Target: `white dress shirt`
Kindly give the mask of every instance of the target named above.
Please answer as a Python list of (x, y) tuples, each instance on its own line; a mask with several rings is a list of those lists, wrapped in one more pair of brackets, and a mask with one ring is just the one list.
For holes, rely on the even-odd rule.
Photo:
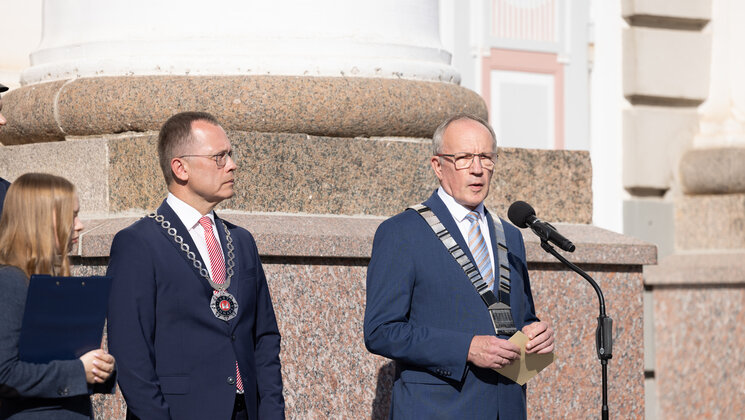
[[(438, 197), (443, 201), (456, 223), (464, 240), (468, 245), (468, 233), (470, 229), (471, 222), (465, 218), (471, 211), (460, 204), (441, 187), (437, 190)], [(485, 214), (485, 209), (483, 203), (480, 203), (475, 210), (479, 214), (478, 222), (488, 248), (493, 273), (499, 273), (494, 262), (491, 238), (491, 234)]]
[[(203, 215), (195, 209), (169, 192), (166, 202), (173, 210), (177, 216), (187, 229), (201, 257), (204, 262), (209, 273), (210, 278), (212, 278), (212, 268), (206, 243), (204, 230), (199, 222)], [(214, 218), (214, 212), (210, 211), (207, 215), (211, 220), (213, 233), (222, 252), (223, 252)]]

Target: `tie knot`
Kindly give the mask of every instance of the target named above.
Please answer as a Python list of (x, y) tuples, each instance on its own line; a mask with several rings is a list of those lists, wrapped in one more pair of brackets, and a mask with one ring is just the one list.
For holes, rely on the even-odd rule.
[(204, 216), (199, 219), (200, 226), (201, 225), (206, 231), (206, 229), (210, 229), (212, 225), (212, 223), (211, 219), (207, 216)]
[(466, 215), (466, 219), (471, 223), (474, 223), (478, 221), (479, 219), (479, 213), (475, 211), (471, 211)]

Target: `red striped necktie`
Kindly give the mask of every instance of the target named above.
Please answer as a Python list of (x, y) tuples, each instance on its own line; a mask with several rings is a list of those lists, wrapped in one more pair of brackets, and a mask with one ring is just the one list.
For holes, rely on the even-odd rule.
[[(226, 276), (225, 271), (225, 265), (223, 255), (220, 247), (215, 237), (212, 227), (212, 220), (207, 216), (203, 216), (199, 221), (200, 225), (203, 227), (205, 239), (209, 256), (213, 282), (219, 284), (224, 284)], [(236, 387), (238, 391), (243, 392), (243, 385), (237, 360), (236, 363)]]

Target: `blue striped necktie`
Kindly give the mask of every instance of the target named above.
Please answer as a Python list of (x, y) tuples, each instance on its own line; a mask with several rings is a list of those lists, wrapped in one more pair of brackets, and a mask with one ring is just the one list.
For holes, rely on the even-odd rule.
[(477, 211), (472, 211), (465, 217), (470, 223), (468, 234), (468, 245), (475, 262), (483, 279), (491, 290), (494, 282), (491, 260), (489, 254), (489, 250), (486, 243), (479, 224), (479, 215)]

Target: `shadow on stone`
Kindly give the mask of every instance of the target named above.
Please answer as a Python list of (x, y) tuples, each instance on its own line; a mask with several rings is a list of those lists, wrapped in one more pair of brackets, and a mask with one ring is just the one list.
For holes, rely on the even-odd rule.
[(374, 400), (372, 403), (372, 409), (371, 420), (383, 420), (388, 418), (391, 400), (391, 394), (395, 372), (395, 362), (390, 361), (379, 369), (377, 377), (377, 382)]

